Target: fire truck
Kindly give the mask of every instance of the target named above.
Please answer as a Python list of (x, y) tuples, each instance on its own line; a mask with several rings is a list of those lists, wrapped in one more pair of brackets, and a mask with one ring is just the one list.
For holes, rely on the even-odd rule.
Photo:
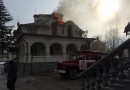
[(104, 57), (106, 54), (105, 52), (95, 51), (86, 50), (84, 51), (79, 51), (75, 53), (71, 54), (67, 56), (66, 60), (63, 60), (57, 63), (57, 65), (55, 71), (59, 73), (59, 75), (63, 77), (67, 77), (71, 79), (76, 79), (79, 73), (84, 70), (86, 69), (93, 64), (98, 60)]

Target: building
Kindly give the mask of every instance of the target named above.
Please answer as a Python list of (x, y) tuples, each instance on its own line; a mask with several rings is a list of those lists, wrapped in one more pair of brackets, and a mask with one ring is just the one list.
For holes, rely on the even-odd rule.
[(106, 52), (106, 50), (105, 43), (99, 40), (100, 41), (95, 40), (95, 41), (91, 43), (91, 50), (94, 51), (101, 51)]
[(63, 22), (62, 20), (63, 16), (61, 14), (55, 13), (51, 13), (53, 14), (44, 14), (34, 15), (34, 21), (33, 23), (23, 24), (19, 24), (18, 22), (18, 26), (17, 30), (14, 30), (15, 44), (18, 48), (18, 58), (19, 66), (18, 64), (19, 70), (19, 72), (26, 73), (35, 73), (49, 71), (54, 70), (55, 66), (55, 64), (61, 60), (67, 59), (66, 58), (66, 56), (77, 51), (78, 50), (90, 49), (90, 43), (95, 39), (91, 38), (83, 38), (82, 35), (84, 33), (75, 23), (71, 21)]

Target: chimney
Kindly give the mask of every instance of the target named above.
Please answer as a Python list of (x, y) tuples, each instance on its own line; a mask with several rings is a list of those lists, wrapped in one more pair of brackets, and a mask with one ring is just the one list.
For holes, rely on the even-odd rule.
[(39, 19), (39, 15), (36, 14), (32, 17), (34, 17), (34, 23)]

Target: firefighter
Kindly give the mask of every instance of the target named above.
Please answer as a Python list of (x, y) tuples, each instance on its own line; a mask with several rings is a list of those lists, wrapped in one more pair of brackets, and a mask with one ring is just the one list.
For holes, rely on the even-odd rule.
[(9, 64), (8, 70), (7, 81), (7, 88), (11, 90), (15, 90), (15, 84), (17, 77), (17, 72), (16, 63), (14, 61), (10, 61)]

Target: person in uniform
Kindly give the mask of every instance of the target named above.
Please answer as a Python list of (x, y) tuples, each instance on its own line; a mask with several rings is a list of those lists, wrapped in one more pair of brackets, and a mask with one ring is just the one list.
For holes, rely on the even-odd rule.
[(7, 88), (11, 90), (15, 90), (15, 84), (17, 77), (17, 70), (16, 63), (14, 61), (10, 61), (9, 64), (8, 70), (7, 81)]

